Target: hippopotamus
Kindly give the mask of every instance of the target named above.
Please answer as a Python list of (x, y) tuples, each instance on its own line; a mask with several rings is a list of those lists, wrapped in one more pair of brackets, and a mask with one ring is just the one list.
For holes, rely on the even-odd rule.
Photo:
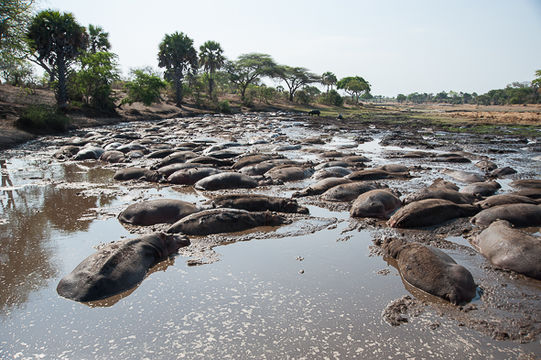
[(136, 143), (132, 143), (128, 144), (122, 145), (116, 148), (116, 150), (120, 151), (127, 154), (128, 153), (132, 151), (140, 151), (144, 153), (144, 152), (148, 152), (148, 149), (144, 146), (140, 144)]
[(247, 166), (262, 163), (263, 161), (270, 160), (274, 158), (274, 156), (269, 154), (253, 154), (251, 155), (243, 156), (232, 165), (232, 169), (237, 170), (238, 170)]
[(123, 152), (115, 150), (107, 150), (100, 156), (99, 160), (102, 161), (112, 163), (119, 163), (125, 161), (125, 156)]
[(137, 180), (143, 180), (151, 182), (158, 182), (163, 179), (162, 175), (156, 171), (151, 170), (142, 168), (131, 167), (131, 168), (120, 169), (114, 174), (113, 179), (118, 181)]
[(358, 181), (369, 180), (390, 179), (409, 178), (410, 174), (407, 172), (391, 172), (379, 168), (367, 169), (355, 171), (345, 177), (351, 180)]
[(476, 203), (479, 206), (484, 209), (492, 207), (501, 205), (518, 203), (537, 204), (537, 202), (529, 197), (512, 194), (501, 194), (497, 195), (494, 195)]
[(307, 169), (297, 166), (285, 166), (287, 165), (273, 168), (265, 173), (264, 176), (270, 178), (275, 182), (284, 182), (302, 180), (310, 177), (313, 173), (313, 169)]
[(489, 160), (482, 160), (476, 163), (475, 162), (475, 166), (482, 170), (486, 172), (489, 172), (493, 170), (497, 169), (497, 165), (493, 162)]
[(220, 208), (218, 209), (211, 209), (192, 214), (178, 221), (168, 228), (167, 233), (183, 233), (187, 235), (206, 235), (220, 233), (224, 233), (241, 231), (261, 226), (279, 226), (289, 221), (284, 217), (270, 211), (260, 212), (251, 212), (239, 209)]
[(198, 157), (187, 160), (187, 163), (194, 163), (203, 164), (208, 166), (209, 165), (221, 167), (229, 167), (233, 165), (233, 161), (229, 159), (221, 159), (210, 156), (198, 156)]
[(164, 166), (157, 169), (157, 172), (161, 174), (166, 178), (168, 177), (175, 172), (183, 169), (198, 168), (205, 166), (203, 164), (191, 163), (175, 163), (173, 164)]
[(455, 184), (449, 181), (445, 180), (441, 178), (436, 178), (438, 179), (434, 180), (432, 184), (428, 186), (428, 188), (433, 189), (444, 189), (458, 191), (459, 187)]
[(192, 185), (198, 181), (204, 178), (221, 172), (222, 171), (211, 167), (197, 167), (193, 168), (182, 169), (177, 171), (170, 175), (167, 179), (168, 182), (173, 184)]
[(391, 213), (401, 206), (401, 202), (399, 198), (386, 189), (376, 189), (364, 193), (358, 196), (354, 202), (350, 210), (350, 215), (353, 217), (370, 217), (387, 219), (390, 213)]
[(541, 205), (525, 204), (521, 203), (519, 204), (510, 204), (495, 206), (481, 211), (471, 219), (471, 223), (480, 226), (487, 226), (497, 220), (507, 220), (515, 226), (520, 227), (541, 226)]
[(199, 190), (216, 190), (225, 189), (248, 188), (253, 188), (258, 186), (258, 182), (251, 177), (246, 175), (234, 172), (223, 172), (217, 174), (211, 175), (200, 180), (195, 183), (195, 188)]
[(457, 305), (468, 302), (476, 296), (477, 288), (472, 275), (467, 269), (457, 263), (449, 256), (440, 250), (435, 248), (417, 243), (409, 243), (402, 239), (393, 238), (385, 240), (382, 246), (386, 254), (391, 257), (396, 259), (398, 269), (403, 279), (409, 284), (430, 294), (437, 296)]
[(488, 174), (489, 177), (496, 178), (502, 177), (508, 175), (516, 174), (517, 172), (516, 170), (510, 167), (506, 166), (507, 167), (499, 168), (498, 168), (492, 171)]
[(318, 180), (330, 177), (344, 177), (349, 174), (353, 171), (345, 167), (337, 166), (333, 166), (331, 167), (327, 167), (316, 171), (312, 176), (312, 178)]
[(541, 199), (541, 188), (523, 188), (523, 189), (516, 191), (515, 190), (512, 194), (521, 196), (525, 196), (538, 201), (538, 203)]
[(173, 199), (154, 199), (133, 204), (129, 206), (119, 214), (118, 218), (121, 223), (136, 225), (147, 226), (162, 223), (173, 223), (184, 217), (200, 210), (196, 205), (185, 201)]
[(299, 191), (292, 194), (292, 197), (301, 197), (314, 195), (318, 195), (323, 193), (329, 189), (335, 186), (347, 183), (351, 183), (351, 180), (341, 177), (331, 177), (318, 181), (318, 182), (307, 187)]
[(381, 166), (377, 169), (380, 169), (387, 172), (394, 173), (409, 173), (409, 168), (406, 166), (399, 164), (388, 164)]
[(176, 151), (172, 149), (161, 149), (152, 152), (147, 155), (147, 158), (156, 159), (162, 159), (170, 155)]
[(229, 194), (216, 197), (209, 201), (214, 207), (223, 208), (232, 208), (241, 209), (249, 211), (271, 211), (289, 213), (297, 213), (308, 214), (308, 208), (301, 206), (299, 206), (296, 200), (291, 199), (255, 194)]
[(336, 201), (340, 202), (351, 201), (357, 198), (361, 194), (374, 189), (382, 188), (382, 186), (376, 183), (370, 182), (364, 182), (353, 182), (341, 184), (333, 187), (324, 192), (321, 196), (322, 199), (328, 201)]
[(451, 201), (458, 204), (471, 204), (477, 199), (474, 195), (465, 193), (461, 193), (455, 190), (450, 190), (442, 186), (443, 187), (428, 187), (411, 194), (408, 194), (404, 199), (404, 204), (409, 204), (409, 203), (425, 199), (443, 199)]
[(64, 146), (56, 152), (55, 151), (54, 157), (61, 160), (66, 159), (72, 158), (74, 156), (80, 151), (80, 147), (79, 146), (71, 145), (67, 145), (65, 146)]
[(482, 182), (485, 180), (483, 175), (475, 173), (463, 171), (461, 170), (456, 170), (444, 169), (443, 172), (444, 173), (456, 180), (465, 183), (475, 183)]
[(488, 182), (478, 182), (472, 183), (460, 189), (460, 193), (471, 194), (478, 197), (481, 196), (489, 196), (494, 194), (497, 190), (501, 188), (501, 186), (498, 182), (494, 181)]
[(300, 150), (302, 147), (302, 145), (298, 144), (286, 144), (288, 145), (283, 145), (277, 146), (272, 149), (273, 152), (284, 152), (289, 151)]
[(191, 243), (186, 237), (172, 234), (155, 233), (134, 239), (128, 239), (108, 244), (84, 260), (69, 274), (62, 278), (57, 287), (57, 291), (59, 295), (69, 299), (81, 302), (100, 300), (120, 293), (136, 286), (144, 279), (149, 269), (176, 252), (181, 247), (187, 246)]
[(94, 146), (90, 146), (88, 147), (82, 148), (75, 156), (74, 160), (78, 161), (83, 160), (97, 160), (105, 151), (103, 148)]
[(307, 113), (311, 116), (313, 115), (316, 116), (320, 116), (320, 112), (321, 114), (320, 110), (316, 110), (318, 109), (309, 111), (309, 113)]
[(248, 165), (241, 168), (240, 172), (246, 175), (253, 176), (258, 175), (262, 175), (268, 171), (278, 166), (283, 165), (301, 165), (297, 162), (289, 159), (270, 159), (272, 160), (267, 160), (257, 164)]
[(514, 228), (508, 221), (502, 220), (497, 220), (479, 234), (472, 242), (482, 255), (484, 256), (496, 267), (517, 272), (533, 278), (541, 280), (541, 238), (529, 234)]
[(466, 204), (457, 204), (451, 201), (442, 199), (426, 199), (412, 202), (401, 208), (395, 213), (391, 217), (388, 222), (389, 226), (403, 228), (423, 227), (436, 225), (455, 218), (469, 216), (476, 214), (480, 210), (477, 206)]
[(364, 156), (360, 155), (350, 155), (342, 158), (342, 161), (344, 161), (350, 164), (360, 165), (364, 165), (364, 163), (370, 162), (370, 159)]
[(438, 154), (437, 156), (433, 157), (432, 161), (437, 162), (460, 163), (469, 163), (472, 161), (462, 155), (453, 153), (449, 153), (447, 154)]
[(530, 188), (534, 188), (541, 189), (541, 179), (524, 179), (520, 180), (516, 180), (510, 183), (511, 186), (515, 188), (521, 189)]
[(347, 168), (352, 164), (341, 160), (334, 160), (332, 161), (324, 162), (317, 165), (313, 168), (317, 171), (320, 170), (327, 168), (336, 167), (340, 167)]
[(177, 151), (167, 156), (158, 162), (153, 168), (154, 169), (160, 168), (169, 165), (176, 163), (183, 163), (187, 161), (189, 159), (194, 158), (199, 156), (198, 154), (192, 151)]

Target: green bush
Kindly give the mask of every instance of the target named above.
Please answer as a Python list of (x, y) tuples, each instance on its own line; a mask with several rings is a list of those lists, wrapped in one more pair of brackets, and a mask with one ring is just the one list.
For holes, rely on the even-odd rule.
[(31, 105), (25, 109), (19, 118), (16, 122), (16, 127), (26, 130), (38, 132), (57, 132), (66, 131), (70, 123), (70, 119), (66, 115), (59, 111), (54, 106), (42, 105)]
[(219, 112), (226, 114), (230, 114), (231, 112), (229, 101), (225, 100), (218, 102), (218, 108)]
[(167, 87), (167, 82), (161, 79), (158, 75), (143, 69), (139, 69), (132, 71), (135, 78), (131, 81), (126, 82), (127, 97), (122, 100), (122, 104), (128, 103), (130, 105), (134, 102), (142, 102), (144, 105), (149, 106), (153, 103), (159, 103), (161, 100), (161, 91)]
[(322, 103), (327, 105), (342, 106), (344, 102), (344, 98), (340, 96), (340, 94), (335, 90), (330, 90), (329, 92), (322, 94), (319, 101)]

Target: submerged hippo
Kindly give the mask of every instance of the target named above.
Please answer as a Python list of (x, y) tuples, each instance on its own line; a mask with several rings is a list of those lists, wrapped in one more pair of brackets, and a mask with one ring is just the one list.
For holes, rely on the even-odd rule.
[(371, 190), (382, 188), (382, 186), (376, 183), (359, 181), (361, 182), (353, 182), (341, 184), (331, 188), (324, 192), (321, 196), (322, 199), (328, 201), (351, 201), (357, 198), (361, 194)]
[(443, 172), (444, 173), (456, 180), (465, 183), (473, 183), (482, 182), (485, 180), (483, 175), (475, 173), (463, 171), (461, 170), (456, 170), (444, 169)]
[(225, 208), (230, 208), (241, 209), (249, 211), (271, 211), (289, 213), (298, 213), (307, 214), (309, 210), (305, 207), (299, 206), (296, 200), (291, 199), (255, 194), (230, 194), (216, 197), (209, 201), (214, 207)]
[(264, 161), (269, 160), (273, 158), (273, 156), (268, 154), (254, 154), (252, 155), (248, 155), (243, 157), (238, 160), (232, 165), (232, 169), (238, 170), (247, 166), (248, 166), (261, 163)]
[(162, 223), (174, 223), (184, 217), (200, 210), (196, 205), (185, 201), (173, 199), (156, 199), (154, 200), (144, 201), (130, 205), (123, 211), (118, 216), (119, 221), (126, 224), (146, 226)]
[(477, 196), (489, 196), (494, 194), (497, 190), (501, 188), (501, 186), (498, 182), (494, 181), (488, 182), (480, 182), (472, 183), (464, 187), (460, 191), (461, 193), (470, 194)]
[(289, 159), (270, 159), (272, 160), (267, 160), (260, 163), (244, 166), (240, 170), (240, 172), (246, 175), (253, 176), (258, 175), (262, 175), (268, 171), (278, 166), (283, 165), (301, 165), (297, 162)]
[(391, 179), (402, 179), (411, 177), (409, 172), (392, 172), (384, 170), (380, 168), (373, 169), (367, 169), (355, 171), (345, 177), (351, 180), (358, 181), (370, 180)]
[(496, 267), (508, 270), (512, 270), (525, 275), (531, 277), (541, 280), (541, 238), (529, 234), (514, 228), (508, 221), (503, 220), (499, 220), (494, 222), (487, 228), (482, 231), (472, 242), (483, 256), (484, 256)]
[(237, 209), (220, 208), (216, 209), (205, 210), (188, 216), (180, 220), (166, 230), (170, 233), (183, 233), (187, 235), (203, 235), (241, 231), (261, 226), (275, 226), (283, 224), (287, 222), (286, 218), (282, 216), (268, 211), (264, 212), (250, 212), (245, 210)]
[(79, 150), (75, 156), (74, 160), (78, 161), (83, 160), (96, 160), (100, 158), (100, 157), (105, 151), (103, 148), (94, 146), (90, 146), (92, 147), (86, 147)]
[(316, 183), (309, 186), (299, 191), (292, 194), (292, 197), (301, 197), (314, 195), (318, 195), (323, 193), (329, 189), (338, 185), (352, 182), (351, 180), (341, 177), (330, 177), (321, 180)]
[(305, 179), (309, 177), (313, 174), (313, 170), (300, 167), (296, 166), (286, 166), (282, 167), (276, 167), (266, 172), (263, 176), (270, 178), (275, 182), (284, 182), (301, 180)]
[(102, 161), (112, 163), (117, 163), (125, 161), (125, 156), (123, 152), (115, 150), (107, 150), (100, 156), (99, 160)]
[(221, 171), (217, 169), (209, 167), (198, 167), (194, 168), (181, 169), (175, 172), (170, 175), (167, 179), (169, 183), (181, 185), (193, 185), (198, 181), (206, 177), (220, 173)]
[(484, 200), (478, 202), (475, 204), (484, 209), (496, 206), (510, 204), (518, 203), (537, 204), (537, 202), (529, 197), (513, 194), (501, 194), (495, 195), (489, 197)]
[(188, 159), (195, 158), (199, 156), (198, 154), (192, 151), (177, 151), (167, 156), (158, 162), (153, 168), (159, 168), (176, 163), (183, 163), (187, 161)]
[(515, 226), (521, 227), (540, 226), (541, 224), (541, 205), (525, 204), (507, 204), (493, 207), (483, 210), (476, 215), (471, 219), (471, 223), (480, 226), (487, 226), (497, 220), (507, 220)]
[(143, 180), (151, 182), (157, 182), (163, 179), (162, 175), (156, 171), (151, 170), (142, 168), (138, 168), (132, 167), (134, 168), (129, 168), (121, 169), (116, 172), (113, 177), (114, 180), (122, 181), (133, 180)]
[(520, 180), (516, 180), (510, 183), (511, 186), (515, 188), (521, 189), (530, 188), (534, 188), (541, 189), (541, 179), (524, 179)]
[(401, 239), (387, 239), (383, 244), (383, 249), (387, 255), (397, 260), (397, 266), (404, 280), (411, 285), (428, 293), (442, 298), (454, 304), (462, 304), (468, 302), (475, 297), (477, 288), (472, 275), (467, 269), (462, 266), (457, 264), (452, 258), (440, 250), (417, 243), (409, 243)]
[(258, 186), (258, 182), (251, 177), (246, 175), (234, 172), (224, 172), (212, 175), (211, 175), (200, 180), (195, 183), (195, 188), (199, 190), (215, 190), (226, 189), (249, 188), (253, 188)]
[(390, 213), (391, 213), (401, 206), (401, 200), (388, 190), (384, 189), (376, 189), (364, 193), (358, 196), (358, 197), (354, 202), (350, 210), (350, 215), (353, 217), (370, 217), (387, 219)]
[(316, 171), (312, 176), (312, 178), (318, 180), (331, 177), (344, 177), (352, 173), (352, 170), (349, 169), (345, 167), (339, 166), (333, 166), (331, 167), (327, 167)]
[(404, 199), (404, 203), (406, 204), (425, 199), (443, 199), (451, 201), (458, 204), (471, 204), (477, 199), (474, 195), (465, 193), (461, 193), (455, 190), (450, 190), (444, 187), (436, 187), (434, 188), (428, 187), (411, 194), (408, 194)]
[(117, 294), (134, 287), (144, 279), (149, 269), (172, 254), (176, 253), (179, 248), (190, 244), (189, 240), (183, 236), (169, 234), (157, 233), (138, 238), (119, 241), (105, 246), (84, 260), (69, 274), (60, 281), (57, 287), (57, 291), (60, 296), (76, 301), (85, 302), (103, 299)]
[(413, 202), (399, 209), (396, 213), (392, 215), (388, 222), (391, 227), (407, 228), (418, 227), (422, 227), (436, 225), (455, 218), (469, 216), (476, 214), (480, 210), (477, 206), (466, 204), (457, 204), (451, 201), (442, 199), (426, 199)]
[(168, 165), (157, 169), (157, 172), (161, 174), (166, 178), (168, 177), (175, 172), (183, 169), (187, 169), (200, 167), (204, 166), (202, 164), (192, 163), (177, 163), (169, 165)]

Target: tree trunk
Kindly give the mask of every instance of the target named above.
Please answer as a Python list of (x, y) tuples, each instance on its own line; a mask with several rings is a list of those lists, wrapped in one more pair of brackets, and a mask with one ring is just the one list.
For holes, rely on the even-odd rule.
[(175, 86), (175, 96), (176, 106), (180, 108), (182, 107), (183, 94), (182, 93), (182, 75), (178, 75), (178, 71), (175, 71), (175, 80), (174, 78)]
[(213, 74), (211, 73), (209, 73), (209, 97), (212, 98), (213, 96), (214, 83)]
[(57, 106), (61, 109), (65, 109), (67, 105), (67, 98), (66, 75), (66, 63), (63, 54), (59, 54), (57, 58), (57, 74), (58, 80), (56, 96), (57, 100)]
[(290, 90), (289, 95), (289, 101), (292, 102), (293, 102), (294, 92), (293, 90)]

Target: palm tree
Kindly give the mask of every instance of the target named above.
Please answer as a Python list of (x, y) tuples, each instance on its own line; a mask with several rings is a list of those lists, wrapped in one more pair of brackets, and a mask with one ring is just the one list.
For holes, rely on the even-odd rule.
[(182, 107), (182, 83), (186, 70), (195, 72), (198, 66), (197, 55), (196, 51), (193, 46), (193, 40), (181, 32), (176, 32), (170, 35), (166, 34), (159, 46), (158, 61), (159, 59), (158, 67), (166, 67), (165, 75), (168, 79), (173, 81), (175, 89), (175, 100), (178, 107)]
[(337, 83), (337, 79), (335, 75), (331, 72), (325, 72), (324, 74), (323, 72), (321, 79), (321, 83), (326, 86), (327, 86), (327, 92), (329, 92), (329, 91), (332, 87), (334, 85)]
[(220, 69), (224, 64), (226, 59), (223, 55), (223, 51), (219, 43), (214, 41), (206, 41), (200, 48), (199, 60), (200, 64), (208, 74), (209, 96), (213, 97), (214, 81), (214, 75), (215, 71)]
[(109, 34), (108, 32), (104, 32), (100, 26), (95, 26), (90, 24), (88, 28), (89, 38), (89, 52), (93, 53), (110, 50), (111, 46), (108, 38)]

